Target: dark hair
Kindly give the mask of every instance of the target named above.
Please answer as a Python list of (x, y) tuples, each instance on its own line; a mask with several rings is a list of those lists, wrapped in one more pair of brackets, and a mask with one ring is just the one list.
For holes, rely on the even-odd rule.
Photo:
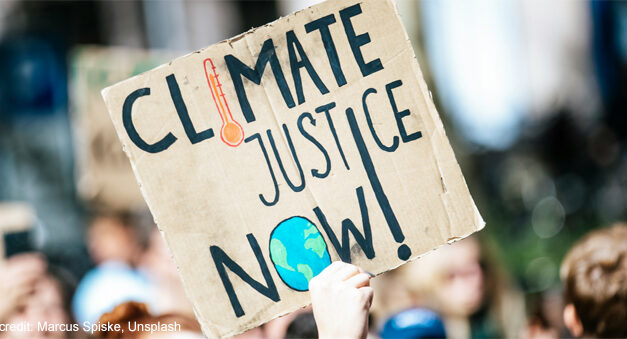
[(618, 224), (612, 227), (599, 230), (590, 233), (581, 240), (569, 251), (564, 260), (561, 269), (561, 277), (565, 284), (565, 295), (566, 303), (572, 303), (583, 328), (584, 335), (599, 337), (627, 337), (627, 272), (627, 224)]
[(310, 312), (300, 314), (293, 319), (287, 329), (285, 337), (286, 339), (313, 338), (313, 339), (318, 338), (318, 332), (313, 314)]

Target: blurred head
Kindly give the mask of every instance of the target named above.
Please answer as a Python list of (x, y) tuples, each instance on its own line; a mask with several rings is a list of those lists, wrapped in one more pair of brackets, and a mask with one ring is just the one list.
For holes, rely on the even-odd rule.
[(474, 313), (482, 306), (484, 297), (484, 274), (481, 264), (481, 250), (478, 242), (473, 236), (466, 239), (450, 245), (445, 245), (403, 268), (403, 273), (407, 282), (411, 284), (410, 289), (415, 294), (423, 298), (425, 303), (433, 307), (443, 314), (449, 316), (457, 316), (466, 317)]
[(87, 237), (87, 245), (91, 257), (96, 264), (100, 264), (107, 261), (117, 261), (129, 264), (133, 264), (137, 259), (141, 252), (142, 248), (136, 228), (130, 216), (126, 215), (108, 215), (96, 217), (92, 222), (89, 229)]
[(382, 339), (391, 338), (401, 339), (408, 338), (418, 339), (421, 338), (446, 338), (446, 334), (443, 322), (435, 312), (424, 308), (413, 308), (401, 312), (388, 319), (384, 324), (380, 334)]
[(287, 328), (284, 338), (288, 339), (309, 338), (319, 338), (315, 320), (312, 311), (298, 314), (292, 320)]
[(166, 243), (157, 227), (154, 226), (148, 240), (148, 246), (142, 254), (138, 264), (138, 269), (148, 277), (153, 289), (150, 305), (154, 311), (182, 314), (194, 317), (193, 307), (186, 295), (178, 273), (177, 267), (169, 253)]
[[(304, 313), (312, 313), (312, 306), (306, 306), (308, 307), (301, 308), (295, 311), (276, 318), (268, 322), (263, 325), (263, 337), (272, 339), (277, 338), (285, 338), (287, 334), (288, 329), (292, 324), (295, 318), (300, 315)], [(293, 327), (292, 330), (296, 330)]]
[(146, 249), (142, 253), (139, 261), (139, 265), (151, 271), (151, 273), (174, 278), (178, 281), (178, 271), (168, 249), (165, 241), (158, 228), (155, 225), (148, 236)]
[(40, 332), (36, 325), (40, 323), (59, 324), (70, 324), (72, 321), (69, 311), (68, 300), (71, 293), (70, 288), (66, 286), (66, 282), (64, 282), (55, 275), (50, 273), (45, 273), (35, 282), (33, 291), (25, 300), (22, 306), (17, 309), (16, 312), (7, 319), (7, 323), (12, 323), (16, 324), (23, 323), (35, 324), (33, 332), (11, 333), (12, 336), (18, 336), (21, 334), (27, 337), (66, 337), (66, 333), (58, 329), (55, 330), (51, 329)]
[(623, 223), (604, 229), (591, 232), (578, 242), (567, 254), (562, 264), (561, 271), (561, 277), (565, 285), (565, 299), (564, 322), (574, 336), (613, 337), (627, 337), (627, 267), (627, 224)]
[(153, 287), (149, 279), (142, 273), (126, 265), (119, 262), (107, 262), (89, 271), (82, 279), (78, 285), (73, 297), (72, 305), (75, 318), (81, 323), (87, 321), (92, 323), (97, 321), (100, 316), (104, 313), (112, 310), (115, 306), (127, 301), (133, 301), (146, 302), (152, 305), (154, 293)]
[[(114, 325), (119, 324), (121, 329), (125, 332), (107, 331), (98, 331), (94, 333), (95, 337), (100, 338), (117, 338), (121, 337), (130, 338), (203, 338), (199, 323), (194, 319), (186, 316), (175, 314), (165, 314), (158, 316), (152, 315), (148, 310), (146, 304), (135, 302), (126, 302), (117, 306), (110, 312), (103, 314), (97, 322), (104, 324), (108, 323)], [(151, 331), (149, 327), (136, 326), (134, 331), (129, 330), (129, 324), (158, 325), (171, 325), (178, 324), (180, 329), (169, 331)], [(146, 327), (149, 330), (141, 330)]]

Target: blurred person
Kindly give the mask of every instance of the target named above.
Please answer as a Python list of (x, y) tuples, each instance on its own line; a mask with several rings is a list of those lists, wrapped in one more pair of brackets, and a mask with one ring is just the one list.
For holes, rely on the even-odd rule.
[(284, 338), (289, 339), (314, 339), (318, 338), (318, 331), (316, 325), (315, 319), (313, 313), (310, 311), (301, 313), (295, 316), (289, 324), (285, 332)]
[(102, 215), (94, 218), (89, 227), (86, 240), (90, 256), (96, 265), (110, 261), (114, 261), (126, 264), (130, 266), (135, 265), (143, 249), (140, 233), (137, 229), (133, 216), (128, 213), (117, 213), (119, 214)]
[[(313, 313), (307, 311), (299, 312), (286, 331), (286, 337), (295, 337), (343, 338), (350, 339), (366, 338), (368, 334), (368, 315), (373, 296), (373, 290), (369, 285), (372, 275), (353, 265), (341, 262), (335, 262), (310, 281), (310, 289)], [(103, 314), (98, 321), (102, 326), (92, 334), (98, 338), (201, 338), (200, 326), (193, 318), (178, 314), (167, 314), (156, 316), (150, 313), (146, 304), (134, 302), (126, 302), (116, 306), (112, 311)], [(263, 338), (263, 333), (260, 328), (255, 328), (236, 337)], [(118, 326), (115, 330), (111, 330), (111, 326)]]
[(491, 338), (495, 337), (508, 338), (518, 338), (524, 329), (524, 302), (521, 294), (510, 285), (505, 274), (494, 261), (494, 256), (487, 255), (476, 237), (472, 236), (456, 243), (443, 246), (419, 259), (400, 268), (399, 273), (402, 282), (410, 293), (414, 305), (431, 309), (439, 314), (444, 324), (445, 331), (448, 338)]
[(562, 320), (563, 300), (561, 287), (550, 290), (532, 293), (526, 295), (527, 316), (528, 321), (522, 337), (530, 339), (554, 339), (568, 336)]
[(574, 245), (567, 254), (562, 264), (560, 273), (565, 289), (565, 301), (566, 305), (563, 311), (564, 324), (575, 337), (618, 338), (627, 338), (627, 224), (619, 223), (611, 227), (590, 232)]
[[(307, 321), (304, 319), (299, 319), (300, 315), (306, 313), (313, 314), (311, 306), (308, 306), (276, 318), (263, 325), (264, 336), (269, 339), (281, 339), (289, 336), (293, 337), (296, 332), (301, 331), (300, 325), (295, 325), (294, 322), (301, 323)], [(304, 332), (309, 331), (306, 329), (301, 330)], [(315, 327), (315, 320), (314, 325)]]
[(0, 280), (0, 295), (4, 296), (0, 300), (0, 323), (6, 323), (7, 318), (11, 316), (17, 309), (24, 307), (30, 295), (34, 293), (38, 280), (45, 274), (46, 268), (46, 264), (42, 257), (36, 254), (29, 253), (12, 256), (6, 260), (0, 260), (0, 276), (3, 276)]
[(558, 329), (550, 325), (544, 318), (533, 315), (530, 320), (529, 323), (523, 333), (522, 337), (530, 339), (555, 339), (560, 338)]
[(102, 313), (109, 311), (116, 305), (126, 301), (136, 301), (149, 303), (152, 301), (151, 284), (147, 277), (130, 267), (118, 262), (106, 262), (88, 272), (79, 283), (72, 302), (72, 308), (74, 316), (80, 323), (89, 322), (95, 322)]
[(153, 294), (152, 285), (148, 277), (136, 268), (143, 249), (143, 239), (138, 224), (138, 219), (129, 213), (118, 213), (120, 214), (101, 215), (94, 218), (87, 233), (87, 245), (90, 256), (97, 266), (89, 271), (80, 281), (73, 299), (72, 307), (74, 315), (79, 323), (89, 322), (93, 323), (105, 312), (112, 310), (114, 306), (126, 301), (153, 303)]
[(250, 329), (243, 333), (231, 337), (231, 339), (261, 339), (270, 338), (265, 335), (265, 332), (262, 325), (258, 327)]
[(194, 318), (178, 314), (165, 314), (157, 316), (150, 313), (146, 304), (134, 302), (125, 302), (113, 308), (113, 310), (102, 315), (98, 320), (99, 324), (118, 325), (120, 330), (111, 330), (107, 327), (94, 332), (93, 335), (98, 338), (205, 338), (202, 334), (200, 326)]
[[(293, 339), (304, 339), (309, 338), (314, 339), (319, 338), (318, 329), (311, 305), (300, 309), (278, 319), (285, 318), (287, 321), (283, 323), (284, 326), (281, 333), (283, 335), (276, 335), (276, 332), (272, 332), (265, 328), (268, 323), (264, 325), (264, 330), (265, 338), (272, 339), (278, 338)], [(367, 338), (375, 338), (378, 336), (372, 330), (372, 318), (370, 314), (367, 315), (368, 327), (368, 331)], [(270, 322), (271, 323), (277, 319)]]
[(428, 309), (416, 307), (401, 312), (388, 319), (384, 324), (381, 331), (381, 338), (411, 339), (426, 338), (446, 338), (446, 334), (443, 323), (438, 314)]
[[(32, 261), (27, 265), (32, 265), (31, 269), (36, 265), (38, 266), (36, 276), (32, 276), (32, 280), (20, 286), (14, 284), (14, 289), (5, 291), (10, 295), (14, 291), (28, 289), (28, 293), (20, 297), (20, 301), (14, 305), (12, 312), (8, 313), (1, 321), (8, 326), (14, 326), (19, 330), (0, 333), (0, 337), (5, 336), (13, 338), (21, 337), (34, 338), (65, 338), (71, 336), (75, 325), (69, 310), (70, 299), (74, 285), (70, 274), (61, 269), (48, 266), (46, 271), (44, 261), (33, 254), (26, 254), (17, 259), (26, 269), (27, 261)], [(13, 274), (6, 276), (5, 282), (10, 281), (17, 282), (20, 272), (4, 272)], [(28, 327), (20, 329), (20, 325)]]
[(139, 261), (138, 266), (139, 271), (145, 274), (152, 286), (152, 304), (154, 307), (153, 311), (157, 313), (173, 313), (182, 314), (190, 317), (194, 317), (193, 307), (186, 295), (175, 264), (170, 254), (165, 241), (157, 227), (153, 227), (148, 242), (148, 247), (142, 254)]
[(407, 283), (401, 269), (396, 269), (377, 276), (370, 282), (375, 292), (371, 313), (376, 324), (375, 328), (383, 328), (385, 323), (391, 319), (397, 312), (410, 309), (419, 304)]

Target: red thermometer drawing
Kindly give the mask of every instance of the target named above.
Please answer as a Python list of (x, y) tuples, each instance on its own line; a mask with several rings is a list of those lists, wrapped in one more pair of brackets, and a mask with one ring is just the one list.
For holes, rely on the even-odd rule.
[(207, 80), (212, 96), (222, 120), (222, 126), (220, 132), (220, 136), (223, 142), (229, 146), (236, 147), (240, 145), (244, 138), (244, 132), (242, 126), (234, 120), (222, 89), (222, 85), (219, 80), (216, 72), (216, 68), (211, 59), (209, 58), (204, 60), (204, 67)]

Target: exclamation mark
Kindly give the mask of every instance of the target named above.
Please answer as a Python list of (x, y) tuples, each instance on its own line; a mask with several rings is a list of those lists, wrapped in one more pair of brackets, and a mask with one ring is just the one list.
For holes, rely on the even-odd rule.
[(411, 249), (404, 243), (405, 237), (384, 191), (377, 175), (371, 158), (364, 141), (353, 111), (350, 107), (346, 109), (346, 114), (351, 130), (352, 134), (370, 183), (378, 203), (383, 213), (394, 239), (397, 243), (401, 244), (398, 248), (397, 255), (402, 260), (407, 260), (411, 255)]
[(233, 119), (231, 112), (222, 89), (222, 85), (219, 80), (216, 68), (210, 58), (204, 59), (204, 67), (209, 88), (210, 88), (214, 102), (222, 120), (222, 126), (220, 132), (220, 136), (223, 142), (230, 146), (235, 147), (241, 144), (244, 138), (244, 133), (243, 129), (239, 123)]

